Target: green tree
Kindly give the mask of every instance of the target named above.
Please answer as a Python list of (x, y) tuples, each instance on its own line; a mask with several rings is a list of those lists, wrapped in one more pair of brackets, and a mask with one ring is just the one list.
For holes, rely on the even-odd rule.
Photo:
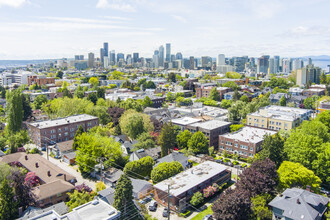
[(286, 106), (286, 98), (283, 96), (282, 96), (279, 102), (280, 106)]
[(93, 199), (95, 195), (94, 193), (90, 193), (83, 190), (82, 192), (77, 191), (79, 190), (74, 190), (74, 192), (72, 193), (67, 193), (69, 196), (70, 201), (65, 204), (69, 207), (70, 211), (71, 211), (75, 208), (93, 200)]
[(56, 77), (62, 79), (63, 77), (63, 72), (60, 70), (56, 73)]
[(233, 101), (236, 101), (240, 99), (240, 92), (239, 94), (238, 90), (235, 90), (233, 95), (233, 99), (232, 97)]
[(5, 97), (6, 99), (6, 89), (2, 86), (0, 86), (0, 97), (4, 99)]
[(132, 147), (134, 147), (133, 150), (142, 149), (154, 148), (155, 146), (155, 142), (153, 138), (148, 132), (145, 132), (140, 135), (139, 136), (137, 139), (138, 142)]
[(169, 73), (168, 76), (168, 81), (170, 82), (174, 82), (175, 84), (176, 80), (176, 74), (174, 73)]
[(279, 178), (279, 184), (280, 188), (284, 189), (294, 187), (299, 187), (306, 188), (307, 185), (311, 186), (312, 190), (319, 191), (320, 183), (322, 182), (320, 178), (314, 174), (314, 172), (308, 169), (299, 163), (290, 162), (288, 161), (284, 161), (279, 168), (277, 172), (278, 172)]
[(130, 217), (136, 214), (132, 212), (134, 208), (132, 192), (133, 192), (133, 187), (131, 181), (127, 175), (126, 174), (122, 174), (118, 181), (116, 185), (114, 200), (113, 206), (121, 212), (121, 219), (127, 219), (132, 218)]
[(105, 89), (103, 88), (98, 87), (96, 90), (96, 94), (98, 99), (103, 98), (101, 99), (105, 99)]
[(326, 77), (325, 72), (322, 72), (320, 78), (320, 83), (322, 84), (326, 84)]
[(13, 153), (17, 152), (17, 150), (19, 147), (23, 147), (25, 144), (29, 142), (29, 138), (28, 131), (26, 130), (20, 130), (19, 132), (8, 134), (6, 143), (10, 149), (10, 152)]
[(268, 203), (270, 200), (271, 196), (266, 194), (261, 194), (263, 195), (258, 195), (252, 198), (251, 199), (252, 204), (251, 207), (254, 217), (255, 215), (258, 220), (271, 220), (272, 218), (272, 213), (268, 208)]
[(216, 101), (220, 101), (220, 95), (217, 90), (217, 87), (213, 87), (211, 90), (209, 97), (209, 99)]
[(14, 133), (20, 130), (22, 126), (23, 116), (24, 113), (23, 108), (23, 104), (22, 100), (21, 91), (18, 89), (12, 91), (7, 93), (6, 97), (7, 103), (6, 111), (7, 115), (7, 128), (9, 132), (10, 133)]
[(12, 187), (10, 187), (8, 180), (5, 178), (4, 178), (0, 186), (0, 218), (1, 220), (16, 219), (18, 216), (18, 208), (17, 204), (15, 200), (15, 195)]
[(149, 156), (145, 157), (144, 157), (136, 161), (132, 161), (127, 163), (124, 168), (124, 173), (131, 177), (140, 179), (144, 179), (144, 177), (149, 177), (153, 168), (153, 166), (155, 163), (153, 159)]
[(23, 113), (23, 121), (26, 121), (31, 115), (32, 117), (32, 109), (30, 105), (30, 101), (28, 95), (24, 94), (20, 94), (22, 95), (22, 99)]
[(145, 132), (149, 132), (153, 130), (153, 125), (150, 120), (149, 116), (145, 114), (139, 113), (133, 110), (129, 110), (124, 112), (120, 119), (119, 124), (122, 132), (126, 134), (130, 137), (134, 139), (135, 139), (140, 135)]
[(249, 99), (247, 95), (244, 95), (240, 97), (240, 101), (247, 102), (245, 103), (249, 102)]
[(240, 121), (241, 119), (245, 118), (246, 114), (246, 103), (245, 103), (241, 101), (236, 101), (236, 102), (232, 104), (232, 105), (228, 110), (228, 117), (231, 122), (236, 122), (236, 123)]
[(63, 97), (73, 98), (72, 94), (71, 93), (67, 88), (63, 88), (62, 90), (63, 94)]
[(190, 131), (186, 130), (182, 131), (184, 132), (180, 132), (177, 136), (177, 143), (180, 149), (186, 149), (188, 146), (188, 142), (191, 138), (192, 137), (192, 133)]
[(84, 130), (82, 126), (80, 125), (77, 130), (74, 137), (73, 142), (72, 148), (75, 150), (79, 149), (78, 148), (78, 139), (81, 134), (83, 134)]
[(173, 161), (171, 162), (163, 162), (161, 163), (152, 170), (151, 174), (151, 178), (154, 184), (155, 184), (171, 177), (183, 171), (183, 167), (181, 163), (177, 161)]
[(170, 92), (169, 91), (166, 95), (166, 101), (172, 102), (176, 100), (176, 98), (174, 94)]
[(118, 107), (124, 108), (126, 110), (132, 109), (138, 112), (142, 112), (143, 111), (143, 107), (141, 103), (137, 101), (130, 98), (125, 101), (120, 102), (120, 106)]
[(150, 89), (155, 89), (156, 87), (155, 83), (151, 81), (146, 81), (148, 82), (144, 82), (142, 85), (143, 90)]
[(223, 99), (221, 102), (220, 107), (223, 108), (227, 109), (231, 107), (232, 101), (230, 100)]
[(315, 109), (316, 105), (316, 102), (321, 98), (317, 96), (313, 96), (311, 97), (307, 97), (304, 101), (304, 107), (307, 109)]
[(106, 184), (105, 186), (104, 182), (100, 181), (95, 184), (96, 192), (102, 191), (102, 190), (106, 189)]
[(161, 147), (161, 156), (163, 157), (169, 154), (170, 149), (172, 149), (175, 147), (176, 143), (176, 138), (177, 134), (173, 125), (171, 124), (173, 123), (165, 123), (163, 127), (159, 136), (158, 142)]
[(277, 168), (278, 168), (285, 158), (284, 147), (285, 140), (277, 133), (278, 134), (272, 135), (266, 135), (264, 138), (264, 140), (262, 146), (262, 150), (257, 154), (257, 158), (261, 160), (268, 158), (274, 162)]
[(237, 84), (236, 83), (232, 81), (229, 81), (225, 83), (221, 86), (226, 87), (228, 87), (232, 89), (233, 90), (237, 90), (239, 88)]
[(93, 92), (89, 94), (88, 93), (87, 100), (91, 101), (95, 106), (96, 104), (98, 99), (96, 93)]
[(204, 203), (204, 198), (201, 192), (198, 192), (194, 193), (194, 194), (191, 199), (190, 202), (191, 205), (196, 207), (203, 203)]
[(97, 77), (92, 77), (89, 79), (89, 83), (93, 86), (91, 87), (95, 88), (99, 85), (99, 81)]
[(143, 100), (143, 106), (146, 107), (153, 107), (153, 103), (149, 97), (147, 95)]
[(231, 132), (235, 132), (239, 130), (245, 126), (242, 124), (233, 124), (231, 125), (230, 126), (230, 130)]
[(193, 151), (193, 153), (197, 154), (200, 153), (207, 153), (208, 151), (209, 142), (206, 136), (200, 131), (198, 131), (192, 135), (191, 139), (189, 139), (188, 144), (188, 148)]
[(322, 122), (323, 124), (327, 126), (330, 131), (330, 111), (325, 111), (321, 113), (317, 115), (317, 116), (315, 120)]
[(36, 109), (40, 109), (42, 105), (42, 104), (47, 103), (47, 99), (45, 95), (38, 95), (35, 99), (33, 103), (33, 104), (35, 108)]

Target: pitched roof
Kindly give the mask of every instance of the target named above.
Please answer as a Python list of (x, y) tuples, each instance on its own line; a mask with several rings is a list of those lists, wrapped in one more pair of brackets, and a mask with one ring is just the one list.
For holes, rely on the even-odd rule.
[(327, 208), (326, 206), (329, 202), (329, 199), (323, 196), (310, 192), (306, 190), (295, 188), (290, 189), (286, 189), (283, 193), (272, 200), (269, 204), (269, 206), (283, 210), (282, 215), (288, 218), (293, 219), (303, 219), (301, 220), (317, 219), (323, 215)]
[(157, 164), (156, 162), (155, 167), (159, 165), (160, 163), (165, 162), (171, 162), (175, 161), (180, 162), (183, 166), (187, 165), (184, 163), (188, 160), (188, 156), (187, 158), (183, 153), (179, 152), (172, 152), (172, 153), (168, 155), (157, 160)]
[(74, 150), (72, 149), (73, 141), (74, 140), (68, 140), (70, 141), (66, 141), (58, 143), (57, 142), (57, 146), (62, 153), (64, 152)]
[(39, 208), (30, 206), (23, 212), (23, 216), (18, 220), (22, 220), (29, 219), (42, 213), (49, 212), (47, 211), (53, 210), (60, 215), (63, 215), (69, 212), (69, 208), (66, 206), (65, 202), (60, 202), (44, 209)]
[(132, 183), (133, 188), (133, 192), (136, 193), (138, 193), (146, 187), (148, 186), (151, 187), (154, 185), (149, 182), (144, 180), (138, 179), (130, 178)]
[(144, 157), (149, 156), (153, 158), (154, 160), (158, 159), (161, 151), (161, 147), (154, 147), (156, 148), (140, 149), (136, 151), (135, 152), (136, 156), (140, 159)]
[(115, 189), (114, 189), (110, 187), (108, 188), (107, 188), (101, 191), (99, 191), (99, 195), (100, 199), (101, 199), (111, 205), (113, 204), (114, 200)]
[(38, 200), (42, 200), (51, 196), (63, 193), (69, 192), (74, 189), (74, 186), (68, 182), (63, 180), (56, 180), (56, 181), (38, 186), (34, 188), (33, 189), (33, 193), (37, 196)]

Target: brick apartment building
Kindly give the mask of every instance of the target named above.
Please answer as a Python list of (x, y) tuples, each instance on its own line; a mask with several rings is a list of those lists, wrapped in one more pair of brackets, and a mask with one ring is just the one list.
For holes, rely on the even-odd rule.
[(57, 203), (64, 202), (68, 201), (68, 197), (67, 193), (74, 191), (74, 184), (77, 182), (75, 177), (60, 168), (47, 160), (38, 154), (27, 154), (24, 152), (19, 152), (11, 154), (0, 157), (0, 163), (6, 163), (10, 165), (14, 162), (17, 163), (17, 162), (30, 172), (34, 172), (37, 177), (41, 183), (33, 188), (32, 187), (32, 192), (37, 196), (37, 202), (38, 206), (43, 208)]
[[(210, 94), (211, 90), (216, 86), (207, 86), (205, 87), (203, 86), (196, 88), (196, 98), (198, 99), (202, 97), (208, 98)], [(216, 87), (218, 92), (220, 96), (220, 102), (223, 98), (223, 95), (228, 92), (232, 91), (232, 89), (227, 87)]]
[(42, 147), (46, 146), (46, 144), (50, 144), (50, 139), (54, 142), (61, 142), (71, 140), (73, 139), (76, 132), (80, 125), (87, 131), (92, 128), (99, 125), (99, 121), (98, 117), (93, 116), (85, 114), (81, 114), (53, 120), (42, 121), (40, 122), (27, 123), (28, 130), (30, 138), (37, 146)]
[(219, 136), (219, 152), (226, 151), (232, 154), (237, 154), (242, 157), (249, 158), (247, 157), (252, 157), (258, 152), (262, 149), (262, 145), (265, 135), (273, 135), (278, 132), (259, 128), (249, 127), (244, 127), (241, 129), (233, 133), (229, 133)]
[(28, 76), (28, 84), (29, 86), (34, 84), (38, 84), (36, 85), (40, 86), (48, 84), (55, 84), (55, 78), (48, 77), (44, 76), (36, 75), (31, 75), (33, 76)]
[(203, 189), (215, 183), (221, 185), (231, 180), (231, 171), (229, 170), (223, 165), (210, 161), (206, 161), (192, 168), (186, 170), (170, 178), (158, 183), (154, 185), (155, 191), (155, 200), (159, 203), (167, 207), (168, 203), (168, 187), (170, 184), (170, 209), (177, 211), (182, 211), (186, 209), (192, 196), (198, 191), (202, 192)]

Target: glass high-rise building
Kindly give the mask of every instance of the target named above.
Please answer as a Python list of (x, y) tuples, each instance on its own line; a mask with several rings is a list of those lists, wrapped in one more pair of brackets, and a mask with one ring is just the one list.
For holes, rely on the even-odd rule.
[(108, 43), (106, 42), (104, 42), (104, 47), (103, 45), (104, 52), (104, 56), (108, 56), (109, 54), (109, 50)]
[(172, 44), (168, 43), (166, 45), (166, 59), (164, 59), (168, 62), (171, 62), (171, 45)]
[(163, 67), (164, 65), (164, 47), (161, 45), (159, 48), (159, 66)]

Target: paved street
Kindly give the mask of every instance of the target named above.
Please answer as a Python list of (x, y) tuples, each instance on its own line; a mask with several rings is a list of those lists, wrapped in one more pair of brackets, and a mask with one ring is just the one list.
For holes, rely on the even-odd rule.
[[(49, 156), (49, 161), (53, 163), (54, 164), (72, 175), (76, 177), (77, 181), (76, 185), (80, 185), (80, 184), (84, 183), (90, 187), (94, 190), (95, 188), (95, 184), (96, 182), (91, 181), (82, 177), (80, 172), (78, 172), (73, 168), (75, 167), (70, 166), (62, 161), (61, 163), (59, 159), (55, 159)], [(47, 157), (46, 153), (43, 152), (42, 157), (43, 157), (47, 159)]]

